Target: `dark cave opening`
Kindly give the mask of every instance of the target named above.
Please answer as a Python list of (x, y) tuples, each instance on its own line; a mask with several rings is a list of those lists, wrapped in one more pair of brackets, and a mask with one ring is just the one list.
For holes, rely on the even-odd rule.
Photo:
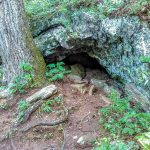
[(90, 56), (85, 52), (83, 52), (79, 53), (71, 54), (64, 59), (63, 58), (63, 62), (67, 65), (81, 64), (83, 67), (93, 69), (98, 69), (108, 74), (105, 68), (99, 64), (98, 60), (95, 60), (97, 59)]
[[(101, 65), (100, 64), (97, 59), (92, 57), (84, 50), (89, 51), (89, 48), (81, 48), (83, 49), (79, 49), (75, 50), (77, 51), (76, 53), (74, 52), (71, 54), (64, 54), (66, 55), (62, 54), (61, 56), (62, 49), (61, 52), (59, 48), (59, 54), (62, 58), (60, 59), (56, 54), (50, 55), (47, 57), (45, 57), (45, 61), (47, 65), (51, 63), (56, 63), (58, 61), (62, 61), (64, 62), (66, 66), (71, 66), (76, 64), (80, 64), (81, 65), (86, 69), (87, 68), (88, 70), (88, 68), (92, 70), (96, 69), (99, 70), (104, 73), (108, 75), (110, 79), (111, 77), (105, 68)], [(62, 59), (63, 58), (65, 59)]]

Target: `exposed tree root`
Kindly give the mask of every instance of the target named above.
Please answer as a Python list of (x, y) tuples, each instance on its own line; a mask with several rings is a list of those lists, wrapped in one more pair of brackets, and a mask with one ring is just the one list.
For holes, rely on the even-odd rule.
[(12, 150), (16, 150), (17, 149), (15, 145), (14, 144), (13, 139), (11, 137), (10, 141), (12, 148)]
[(65, 150), (66, 137), (66, 131), (65, 126), (63, 130), (64, 135), (63, 139), (64, 138), (61, 150)]
[(45, 100), (57, 92), (57, 87), (54, 85), (50, 85), (48, 86), (43, 88), (26, 99), (26, 103), (27, 101), (31, 106), (25, 111), (23, 120), (21, 122), (17, 122), (17, 124), (15, 124), (15, 127), (19, 126), (21, 124), (26, 122), (29, 118), (31, 114), (35, 111), (43, 104)]
[(28, 120), (32, 113), (36, 111), (44, 102), (44, 100), (40, 100), (35, 103), (25, 111), (25, 114), (23, 120), (21, 122), (17, 122), (16, 126), (18, 126), (23, 123), (24, 123)]
[(23, 123), (27, 121), (32, 113), (38, 109), (44, 102), (43, 98), (42, 100), (40, 100), (35, 103), (30, 107), (26, 110), (24, 117), (24, 120), (20, 123)]
[(31, 129), (32, 128), (36, 127), (37, 126), (54, 126), (60, 124), (64, 122), (68, 119), (68, 111), (69, 110), (65, 109), (65, 114), (63, 118), (53, 121), (51, 121), (45, 120), (47, 121), (42, 120), (35, 122), (37, 123), (32, 123), (26, 126), (19, 130), (19, 131), (24, 132), (25, 132)]

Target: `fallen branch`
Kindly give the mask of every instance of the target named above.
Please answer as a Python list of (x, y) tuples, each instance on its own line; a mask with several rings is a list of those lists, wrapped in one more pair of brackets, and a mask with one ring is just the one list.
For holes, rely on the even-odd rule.
[(19, 131), (24, 132), (25, 132), (31, 129), (32, 128), (36, 127), (37, 126), (54, 126), (60, 124), (64, 122), (68, 119), (68, 111), (69, 110), (65, 109), (65, 113), (64, 117), (55, 121), (46, 121), (48, 120), (44, 121), (42, 120), (35, 122), (37, 123), (32, 123), (19, 130)]

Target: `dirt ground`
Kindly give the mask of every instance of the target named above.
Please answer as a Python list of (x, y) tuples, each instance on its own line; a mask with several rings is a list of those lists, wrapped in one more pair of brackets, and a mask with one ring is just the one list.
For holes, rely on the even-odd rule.
[[(103, 134), (103, 131), (100, 131), (100, 127), (99, 123), (100, 115), (98, 111), (100, 107), (104, 107), (106, 104), (105, 97), (102, 92), (103, 91), (98, 90), (92, 95), (87, 94), (82, 94), (78, 91), (74, 89), (70, 86), (71, 82), (69, 79), (65, 79), (65, 82), (55, 82), (54, 84), (58, 87), (58, 91), (57, 95), (59, 94), (63, 94), (63, 103), (65, 107), (69, 110), (68, 120), (64, 123), (53, 127), (47, 126), (39, 126), (32, 129), (25, 133), (18, 132), (11, 134), (9, 131), (13, 123), (13, 121), (16, 116), (15, 112), (17, 111), (17, 103), (20, 99), (24, 99), (39, 89), (34, 89), (30, 91), (26, 94), (22, 96), (17, 96), (14, 98), (14, 102), (9, 109), (5, 110), (0, 110), (0, 139), (4, 139), (0, 143), (0, 150), (79, 150), (84, 148), (86, 150), (92, 150), (92, 144), (88, 144), (83, 147), (81, 147), (77, 144), (77, 140), (82, 136), (87, 135), (94, 137), (95, 139), (99, 137)], [(38, 110), (34, 113), (33, 113), (29, 120), (24, 124), (21, 127), (31, 122), (35, 122), (40, 119), (45, 120), (55, 120), (58, 116), (54, 113), (42, 113)], [(54, 107), (53, 110), (58, 109), (60, 107)]]

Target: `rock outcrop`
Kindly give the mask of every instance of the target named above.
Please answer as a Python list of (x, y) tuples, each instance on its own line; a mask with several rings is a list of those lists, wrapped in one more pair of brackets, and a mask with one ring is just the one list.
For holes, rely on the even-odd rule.
[(149, 106), (146, 110), (150, 110), (150, 73), (150, 63), (143, 63), (140, 58), (146, 56), (150, 57), (150, 29), (147, 23), (143, 22), (137, 17), (130, 17), (110, 18), (102, 20), (99, 19), (98, 14), (90, 14), (83, 12), (78, 12), (69, 20), (67, 25), (64, 23), (66, 18), (64, 16), (60, 16), (60, 18), (55, 18), (51, 19), (47, 18), (42, 20), (35, 20), (31, 22), (31, 26), (33, 33), (34, 39), (36, 44), (40, 49), (44, 56), (47, 61), (53, 61), (60, 60), (64, 59), (68, 55), (80, 52), (86, 52), (92, 57), (97, 59), (101, 66), (103, 66), (111, 76), (119, 80), (124, 83), (129, 83), (133, 84), (136, 89), (141, 93), (142, 97), (144, 96), (146, 100), (144, 105)]

